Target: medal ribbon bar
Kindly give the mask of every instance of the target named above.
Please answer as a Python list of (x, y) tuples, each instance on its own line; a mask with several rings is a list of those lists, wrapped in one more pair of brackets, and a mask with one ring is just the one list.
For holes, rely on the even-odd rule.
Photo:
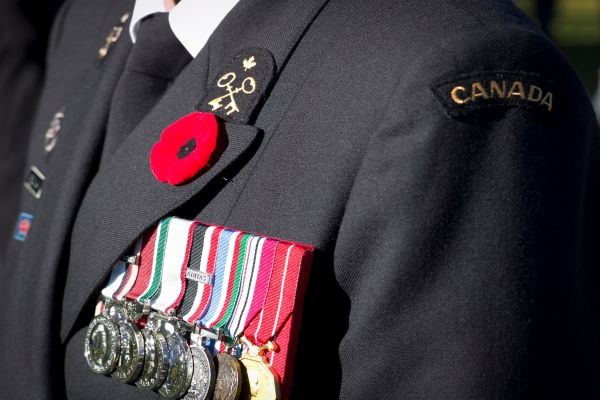
[[(122, 339), (112, 338), (113, 347), (106, 349), (115, 353), (137, 355), (138, 364), (120, 358), (115, 365), (115, 355), (108, 357), (110, 362), (88, 361), (96, 373), (109, 374), (123, 382), (135, 382), (140, 387), (156, 390), (168, 398), (184, 397), (189, 399), (210, 398), (214, 387), (215, 372), (211, 356), (198, 340), (200, 328), (217, 332), (224, 341), (217, 341), (214, 352), (231, 364), (243, 351), (240, 360), (250, 374), (259, 374), (260, 379), (251, 383), (251, 390), (261, 390), (270, 399), (288, 398), (303, 298), (313, 251), (311, 247), (230, 229), (168, 216), (142, 235), (134, 245), (133, 256), (117, 262), (102, 293), (108, 304), (97, 322), (90, 325), (87, 358), (92, 357), (94, 334), (104, 324), (118, 336), (121, 329), (130, 333)], [(140, 310), (145, 306), (145, 312), (136, 315), (118, 310), (127, 308), (128, 304)], [(220, 383), (214, 389), (216, 393), (223, 393), (227, 379), (218, 378)], [(114, 318), (119, 330), (112, 329), (108, 318)], [(190, 326), (198, 326), (197, 330), (188, 331)], [(187, 371), (183, 376), (177, 371)]]

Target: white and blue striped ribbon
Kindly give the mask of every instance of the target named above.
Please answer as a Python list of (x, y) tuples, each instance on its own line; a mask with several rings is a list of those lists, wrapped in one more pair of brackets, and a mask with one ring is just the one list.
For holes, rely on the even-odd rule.
[(235, 243), (235, 239), (241, 233), (228, 230), (222, 230), (219, 242), (216, 260), (214, 284), (209, 307), (207, 312), (204, 317), (200, 320), (200, 324), (204, 327), (211, 328), (216, 321), (224, 305), (226, 298), (227, 284), (231, 270), (231, 264), (233, 257)]

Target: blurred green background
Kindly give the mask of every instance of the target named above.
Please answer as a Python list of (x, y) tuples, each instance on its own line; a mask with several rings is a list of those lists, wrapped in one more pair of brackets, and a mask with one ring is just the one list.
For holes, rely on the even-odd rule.
[(598, 69), (600, 65), (600, 0), (515, 0), (515, 3), (547, 30), (548, 34), (575, 65), (590, 95), (596, 92), (598, 85)]

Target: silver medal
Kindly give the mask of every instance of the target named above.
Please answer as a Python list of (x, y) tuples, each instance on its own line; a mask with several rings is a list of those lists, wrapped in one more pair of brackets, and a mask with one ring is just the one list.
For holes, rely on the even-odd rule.
[(162, 334), (154, 330), (151, 330), (147, 328), (142, 331), (145, 344), (145, 359), (141, 377), (136, 381), (136, 385), (141, 388), (152, 390), (157, 390), (165, 381), (169, 367), (169, 349), (166, 340)]
[(117, 380), (124, 383), (130, 383), (136, 380), (141, 374), (144, 363), (145, 348), (144, 343), (144, 339), (142, 334), (135, 324), (127, 321), (120, 321), (118, 325), (121, 337), (121, 343), (120, 356), (115, 370), (111, 376)]
[(175, 332), (167, 338), (167, 341), (170, 353), (170, 364), (168, 374), (164, 384), (159, 390), (160, 394), (170, 399), (177, 399), (182, 397), (187, 391), (191, 384), (194, 368), (191, 352), (186, 340), (179, 334)]
[(105, 375), (113, 372), (118, 362), (120, 351), (120, 333), (117, 323), (105, 314), (100, 314), (93, 319), (90, 323), (87, 330), (84, 348), (84, 355), (89, 366), (95, 373)]
[(214, 390), (216, 375), (215, 367), (211, 353), (198, 343), (192, 343), (190, 349), (193, 361), (193, 375), (191, 385), (184, 399), (185, 400), (206, 400), (211, 398)]

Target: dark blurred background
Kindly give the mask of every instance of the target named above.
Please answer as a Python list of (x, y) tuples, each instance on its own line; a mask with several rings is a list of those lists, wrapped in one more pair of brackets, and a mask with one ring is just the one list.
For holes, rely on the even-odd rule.
[(0, 0), (0, 110), (2, 110), (2, 121), (0, 125), (0, 256), (7, 240), (14, 230), (17, 213), (17, 206), (22, 187), (24, 166), (29, 134), (38, 99), (42, 86), (47, 42), (53, 19), (62, 0)]
[(600, 65), (600, 0), (515, 0), (516, 4), (520, 6), (527, 14), (537, 21), (558, 46), (571, 60), (575, 66), (590, 95), (594, 95), (597, 91), (598, 85), (598, 69)]

